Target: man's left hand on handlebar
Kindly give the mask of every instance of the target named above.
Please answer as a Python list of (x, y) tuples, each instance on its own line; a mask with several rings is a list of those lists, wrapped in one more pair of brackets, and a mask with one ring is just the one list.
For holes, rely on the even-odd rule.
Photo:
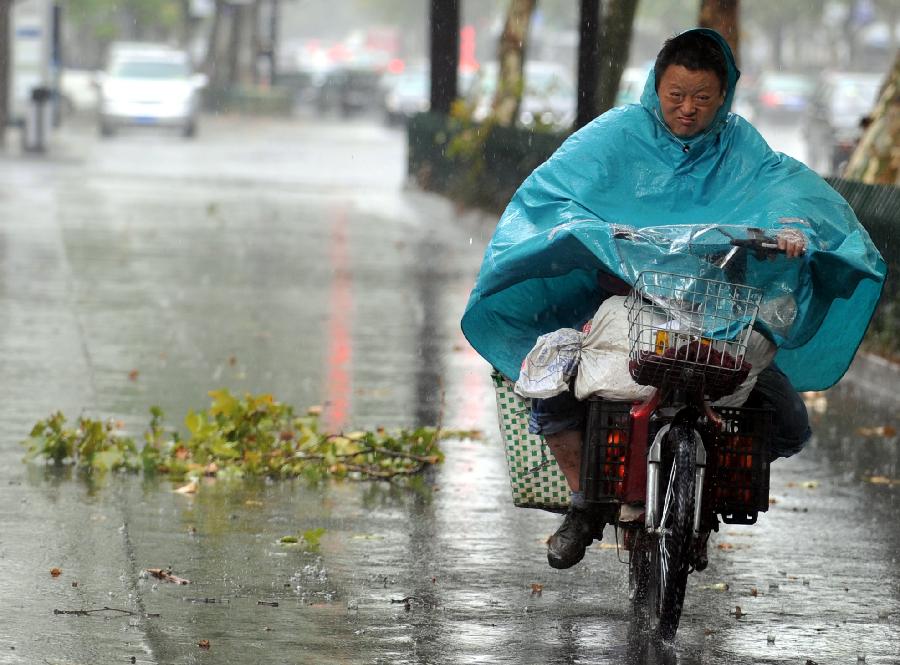
[(778, 232), (776, 236), (777, 244), (779, 250), (783, 251), (788, 258), (795, 258), (801, 256), (806, 253), (807, 245), (806, 237), (799, 231), (792, 229), (787, 229)]

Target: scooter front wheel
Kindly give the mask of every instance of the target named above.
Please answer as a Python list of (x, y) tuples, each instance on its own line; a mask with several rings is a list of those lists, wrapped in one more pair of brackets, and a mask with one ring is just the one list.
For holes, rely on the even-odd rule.
[(663, 640), (672, 640), (677, 631), (682, 611), (687, 580), (690, 569), (696, 475), (696, 442), (692, 428), (673, 426), (667, 436), (664, 472), (660, 479), (660, 506), (656, 507), (660, 522), (651, 530), (639, 533), (631, 558), (630, 577), (635, 614), (647, 622), (651, 631)]

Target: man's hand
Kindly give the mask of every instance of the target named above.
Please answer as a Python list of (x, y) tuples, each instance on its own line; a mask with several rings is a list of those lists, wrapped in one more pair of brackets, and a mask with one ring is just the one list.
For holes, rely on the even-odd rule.
[(779, 249), (784, 251), (787, 257), (792, 258), (798, 257), (806, 253), (807, 243), (806, 237), (800, 231), (792, 229), (786, 229), (778, 232), (776, 236), (777, 244)]

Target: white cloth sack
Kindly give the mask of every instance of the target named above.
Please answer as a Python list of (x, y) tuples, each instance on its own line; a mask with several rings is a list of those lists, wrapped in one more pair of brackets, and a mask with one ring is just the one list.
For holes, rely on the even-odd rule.
[(604, 301), (592, 319), (590, 330), (584, 335), (581, 351), (581, 359), (574, 387), (575, 397), (581, 401), (595, 395), (612, 400), (628, 400), (643, 401), (649, 398), (655, 389), (651, 386), (641, 386), (632, 379), (628, 367), (629, 350), (628, 331), (628, 311), (625, 306), (626, 298), (621, 296), (612, 296)]
[[(653, 394), (655, 387), (638, 385), (632, 378), (629, 371), (628, 311), (625, 297), (613, 296), (603, 302), (592, 319), (589, 331), (585, 334), (567, 327), (541, 336), (523, 362), (519, 378), (515, 385), (515, 392), (523, 397), (548, 398), (568, 390), (574, 375), (574, 397), (584, 401), (592, 396), (599, 396), (610, 400), (645, 401)], [(717, 406), (740, 406), (745, 402), (756, 383), (758, 375), (773, 361), (777, 348), (758, 331), (751, 331), (744, 360), (752, 366), (747, 378), (734, 393), (713, 403)]]

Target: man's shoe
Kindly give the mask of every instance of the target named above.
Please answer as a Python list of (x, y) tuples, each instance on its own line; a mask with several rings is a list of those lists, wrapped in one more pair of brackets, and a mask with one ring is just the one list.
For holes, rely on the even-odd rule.
[[(570, 508), (558, 530), (547, 540), (548, 550), (547, 556), (549, 565), (554, 568), (565, 569), (575, 565), (583, 558), (586, 549), (594, 539), (595, 531), (595, 521), (588, 510)], [(603, 533), (601, 529), (598, 537)]]

